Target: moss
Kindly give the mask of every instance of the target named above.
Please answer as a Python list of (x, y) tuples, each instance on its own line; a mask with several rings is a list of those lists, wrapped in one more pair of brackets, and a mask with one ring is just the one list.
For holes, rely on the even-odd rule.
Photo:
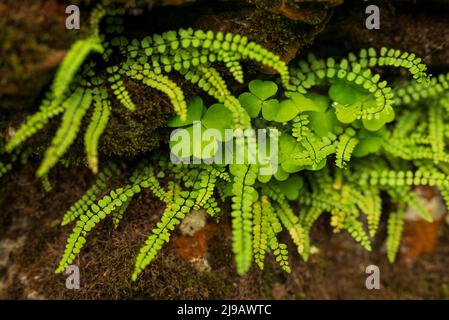
[(166, 101), (166, 97), (154, 90), (130, 81), (126, 85), (137, 108), (135, 112), (130, 112), (118, 103), (116, 99), (113, 99), (114, 103), (112, 107), (112, 116), (104, 133), (101, 139), (99, 148), (101, 152), (107, 155), (128, 156), (133, 156), (150, 151), (160, 146), (161, 142), (168, 140), (168, 130), (164, 130), (167, 117), (173, 112), (172, 106)]

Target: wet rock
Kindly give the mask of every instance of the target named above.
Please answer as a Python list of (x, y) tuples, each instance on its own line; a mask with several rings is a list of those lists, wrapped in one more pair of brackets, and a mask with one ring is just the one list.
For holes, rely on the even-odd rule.
[(183, 236), (192, 236), (206, 225), (206, 214), (205, 210), (192, 210), (191, 212), (186, 215), (182, 222), (180, 226), (180, 230)]
[(412, 262), (414, 261), (423, 254), (429, 253), (433, 253), (438, 243), (438, 239), (442, 223), (447, 212), (445, 205), (438, 191), (435, 187), (425, 186), (419, 186), (414, 189), (414, 191), (422, 201), (433, 219), (433, 222), (428, 222), (422, 219), (413, 208), (407, 207), (405, 212), (404, 219), (405, 221), (401, 248), (402, 258), (407, 262)]

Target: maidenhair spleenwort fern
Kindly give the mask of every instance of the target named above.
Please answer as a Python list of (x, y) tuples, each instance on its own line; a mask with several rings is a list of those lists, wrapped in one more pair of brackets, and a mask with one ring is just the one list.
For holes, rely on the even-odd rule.
[[(170, 234), (190, 210), (196, 206), (203, 208), (213, 217), (220, 211), (212, 197), (212, 192), (204, 192), (204, 190), (213, 190), (218, 180), (229, 181), (229, 175), (224, 172), (225, 167), (195, 166), (175, 166), (164, 161), (159, 162), (159, 173), (155, 173), (153, 167), (145, 159), (137, 167), (131, 175), (128, 182), (121, 187), (112, 190), (104, 196), (100, 197), (100, 191), (104, 188), (105, 180), (113, 176), (117, 170), (115, 164), (100, 173), (100, 177), (86, 194), (68, 211), (63, 220), (63, 225), (76, 219), (75, 226), (68, 239), (65, 251), (56, 272), (63, 272), (68, 265), (72, 262), (85, 244), (87, 235), (97, 224), (108, 216), (112, 216), (114, 224), (117, 224), (122, 217), (129, 203), (136, 194), (148, 189), (166, 205), (161, 218), (146, 241), (136, 259), (135, 267), (132, 277), (133, 281), (153, 259), (164, 243), (169, 241)], [(166, 188), (162, 187), (157, 178), (166, 176), (173, 179)], [(205, 173), (215, 178), (207, 181), (201, 178)]]
[[(243, 72), (240, 64), (240, 60), (252, 60), (274, 69), (280, 74), (285, 88), (290, 88), (288, 67), (280, 58), (244, 36), (227, 33), (187, 29), (182, 29), (156, 34), (139, 39), (129, 39), (121, 35), (123, 28), (120, 10), (99, 6), (94, 12), (91, 19), (93, 35), (87, 38), (74, 43), (58, 69), (50, 91), (37, 113), (28, 118), (26, 123), (19, 128), (6, 147), (7, 152), (11, 152), (39, 130), (52, 118), (64, 112), (61, 127), (47, 152), (37, 173), (38, 177), (45, 175), (65, 153), (73, 142), (80, 128), (81, 122), (88, 111), (94, 108), (85, 139), (85, 145), (88, 165), (95, 174), (98, 170), (98, 141), (108, 122), (112, 95), (127, 109), (132, 112), (136, 109), (133, 98), (125, 86), (124, 79), (132, 79), (164, 93), (173, 105), (174, 110), (182, 120), (186, 120), (187, 107), (182, 89), (168, 77), (170, 73), (177, 72), (215, 98), (231, 111), (234, 127), (250, 128), (249, 117), (237, 98), (232, 95), (221, 75), (212, 65), (217, 62), (222, 62), (238, 82), (243, 83)], [(106, 23), (105, 34), (99, 34), (99, 23), (104, 16)], [(100, 76), (102, 67), (106, 64), (107, 78)], [(118, 63), (110, 64), (112, 55)]]
[[(216, 190), (222, 201), (230, 197), (233, 238), (233, 249), (238, 274), (244, 274), (250, 270), (253, 261), (262, 270), (267, 253), (271, 252), (284, 271), (291, 272), (286, 244), (278, 242), (278, 234), (286, 228), (302, 259), (308, 260), (311, 248), (310, 234), (315, 223), (323, 214), (330, 214), (330, 222), (334, 232), (345, 231), (367, 250), (372, 250), (371, 242), (380, 226), (384, 198), (381, 194), (388, 195), (391, 213), (388, 220), (387, 255), (392, 262), (399, 248), (404, 207), (408, 205), (425, 220), (430, 221), (432, 217), (412, 187), (426, 185), (440, 189), (444, 199), (448, 199), (449, 170), (444, 161), (448, 135), (444, 134), (436, 158), (431, 136), (436, 134), (441, 138), (440, 130), (446, 130), (445, 123), (434, 125), (436, 108), (444, 108), (440, 101), (432, 99), (432, 107), (425, 98), (420, 109), (400, 110), (395, 121), (378, 127), (355, 118), (350, 122), (340, 120), (334, 99), (345, 99), (345, 95), (358, 94), (359, 88), (354, 87), (330, 98), (314, 92), (306, 95), (289, 91), (287, 100), (268, 102), (278, 89), (275, 83), (267, 81), (250, 82), (250, 92), (243, 93), (239, 98), (251, 117), (267, 121), (270, 117), (270, 126), (280, 130), (278, 170), (271, 175), (261, 174), (261, 164), (235, 164), (218, 166), (213, 164), (172, 164), (164, 157), (143, 162), (138, 166), (125, 186), (111, 191), (104, 197), (104, 180), (111, 177), (110, 171), (101, 172), (99, 179), (80, 201), (71, 208), (64, 218), (64, 224), (76, 219), (74, 231), (68, 240), (66, 250), (57, 271), (62, 272), (73, 260), (84, 244), (88, 232), (109, 214), (115, 227), (119, 223), (134, 195), (148, 189), (165, 204), (161, 219), (155, 226), (137, 256), (132, 278), (136, 280), (139, 275), (168, 241), (172, 232), (190, 210), (204, 208), (215, 219), (220, 212), (216, 199)], [(223, 106), (215, 105), (203, 112), (204, 108), (200, 99), (195, 98), (188, 106), (189, 121), (183, 122), (178, 114), (168, 121), (171, 126), (189, 128), (194, 120), (204, 120), (207, 125), (223, 123)], [(405, 149), (400, 151), (392, 147), (393, 140)], [(366, 101), (367, 97), (363, 95), (357, 98)], [(327, 165), (329, 158), (334, 160)], [(257, 120), (253, 126), (257, 128)]]
[(237, 272), (243, 274), (247, 272), (251, 266), (252, 260), (252, 247), (253, 241), (252, 236), (253, 204), (257, 199), (257, 193), (253, 186), (255, 183), (257, 176), (258, 169), (256, 165), (231, 165), (230, 172), (234, 175), (234, 180), (232, 188), (232, 210), (231, 214), (232, 218), (233, 236), (233, 250), (236, 255)]
[[(170, 163), (168, 156), (148, 157), (140, 162), (121, 186), (111, 183), (127, 174), (126, 166), (110, 163), (101, 170), (91, 189), (64, 214), (62, 224), (75, 224), (56, 272), (63, 272), (85, 245), (90, 231), (109, 216), (115, 228), (125, 219), (127, 208), (138, 193), (150, 192), (164, 204), (160, 219), (154, 226), (137, 255), (132, 276), (134, 282), (168, 241), (175, 228), (192, 209), (203, 209), (217, 221), (221, 213), (217, 198), (222, 204), (231, 203), (231, 208), (222, 212), (231, 214), (232, 246), (238, 274), (246, 274), (254, 262), (261, 270), (269, 252), (286, 272), (291, 272), (287, 245), (279, 240), (282, 230), (289, 234), (298, 254), (305, 260), (310, 259), (313, 227), (322, 215), (328, 215), (333, 232), (346, 232), (366, 250), (372, 250), (372, 241), (382, 224), (382, 216), (388, 214), (386, 247), (388, 259), (394, 261), (400, 246), (404, 212), (407, 205), (426, 221), (433, 218), (412, 188), (425, 185), (439, 189), (447, 205), (449, 200), (449, 156), (447, 149), (449, 134), (449, 74), (432, 78), (426, 74), (426, 66), (413, 54), (391, 49), (365, 49), (339, 60), (309, 56), (288, 68), (280, 58), (243, 36), (203, 30), (181, 29), (136, 39), (125, 38), (120, 10), (98, 7), (91, 16), (93, 35), (74, 44), (58, 71), (51, 89), (35, 114), (9, 140), (5, 149), (13, 155), (20, 146), (55, 116), (62, 114), (62, 122), (38, 170), (38, 175), (46, 179), (48, 172), (65, 153), (75, 139), (85, 115), (91, 114), (84, 139), (88, 165), (95, 174), (101, 166), (98, 161), (98, 142), (107, 125), (114, 99), (130, 112), (139, 108), (125, 85), (129, 81), (138, 81), (165, 94), (172, 105), (175, 113), (168, 121), (168, 126), (191, 131), (197, 120), (203, 128), (221, 131), (229, 129), (278, 129), (269, 139), (276, 139), (278, 151), (270, 150), (269, 163), (216, 164), (209, 162), (200, 164)], [(248, 90), (235, 97), (214, 65), (223, 64), (237, 82), (243, 83), (242, 60), (253, 60), (278, 72), (280, 76), (277, 82), (257, 80), (249, 81)], [(207, 108), (198, 96), (187, 102), (180, 86), (168, 76), (174, 71), (220, 102)], [(406, 68), (413, 80), (389, 84), (381, 80), (380, 67)], [(217, 151), (205, 154), (192, 148), (189, 154), (199, 160), (210, 160)], [(10, 169), (10, 165), (0, 161), (0, 175)], [(104, 18), (106, 33), (100, 34), (99, 21)], [(260, 170), (268, 166), (278, 168), (268, 173)]]
[[(226, 52), (233, 44), (233, 36), (197, 32), (184, 30), (177, 33), (168, 33), (139, 41), (130, 41), (120, 36), (110, 45), (129, 55), (125, 63), (108, 70), (115, 95), (129, 111), (136, 108), (123, 84), (123, 77), (135, 79), (166, 93), (177, 114), (168, 122), (170, 126), (190, 130), (194, 121), (203, 121), (204, 126), (221, 130), (226, 128), (247, 127), (252, 120), (251, 128), (276, 128), (280, 131), (277, 170), (271, 174), (261, 174), (262, 164), (233, 164), (226, 166), (180, 164), (173, 165), (163, 158), (156, 163), (151, 161), (139, 166), (133, 174), (129, 184), (101, 198), (94, 190), (77, 206), (66, 215), (78, 220), (58, 269), (62, 272), (83, 246), (88, 231), (109, 214), (115, 226), (120, 222), (133, 195), (147, 188), (167, 206), (138, 254), (132, 278), (136, 279), (169, 239), (172, 232), (190, 210), (204, 208), (215, 219), (219, 211), (215, 195), (215, 188), (223, 201), (230, 197), (234, 251), (237, 273), (244, 274), (250, 270), (253, 261), (262, 270), (267, 253), (272, 253), (284, 271), (291, 272), (286, 244), (278, 242), (278, 234), (286, 228), (302, 259), (308, 260), (311, 248), (310, 234), (314, 224), (323, 214), (330, 214), (330, 223), (335, 233), (345, 231), (367, 250), (372, 250), (371, 242), (380, 227), (384, 194), (390, 198), (392, 213), (388, 221), (387, 255), (392, 262), (399, 248), (404, 207), (408, 205), (427, 221), (432, 219), (421, 200), (413, 191), (414, 186), (428, 185), (439, 188), (444, 196), (448, 193), (447, 138), (446, 112), (447, 104), (446, 75), (434, 80), (425, 74), (425, 67), (415, 55), (392, 50), (363, 50), (357, 55), (352, 54), (338, 62), (332, 59), (322, 60), (312, 57), (292, 68), (292, 85), (285, 83), (289, 76), (279, 67), (283, 92), (275, 82), (257, 80), (249, 82), (249, 90), (234, 98), (210, 62), (225, 60), (237, 81), (241, 81), (241, 67)], [(207, 91), (221, 103), (207, 109), (197, 97), (186, 105), (181, 90), (162, 73), (177, 70), (190, 81)], [(390, 87), (369, 69), (378, 66), (404, 67), (412, 74), (413, 80), (402, 84), (398, 90)], [(315, 85), (328, 86), (327, 96), (312, 89)], [(147, 66), (143, 60), (154, 55), (157, 62)], [(211, 50), (207, 59), (200, 55), (204, 47)], [(421, 94), (411, 96), (410, 88), (420, 88)], [(420, 108), (408, 107), (403, 101), (420, 104)], [(187, 54), (183, 48), (202, 48)], [(157, 182), (155, 169), (163, 180)], [(167, 51), (172, 57), (162, 57)]]

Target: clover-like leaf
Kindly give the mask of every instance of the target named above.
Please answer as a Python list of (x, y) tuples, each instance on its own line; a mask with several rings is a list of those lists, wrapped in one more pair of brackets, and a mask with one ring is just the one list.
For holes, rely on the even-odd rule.
[(288, 200), (293, 201), (298, 199), (300, 191), (303, 185), (303, 180), (297, 175), (291, 175), (287, 180), (278, 182), (276, 184), (284, 195), (286, 196)]
[(173, 132), (169, 143), (170, 149), (173, 155), (181, 159), (189, 157), (193, 154), (193, 126), (187, 126), (189, 127), (177, 129)]
[(272, 99), (265, 101), (262, 106), (262, 114), (263, 118), (269, 121), (273, 121), (278, 113), (279, 101), (275, 99)]
[(221, 139), (225, 139), (225, 129), (232, 129), (232, 113), (222, 104), (214, 104), (207, 109), (206, 112), (201, 120), (204, 127), (208, 129), (218, 129), (221, 133)]
[(284, 171), (282, 167), (279, 167), (275, 173), (274, 172), (274, 177), (279, 181), (284, 181), (288, 179), (290, 174), (288, 172)]
[[(210, 131), (208, 131), (209, 135), (206, 136), (203, 131), (203, 135), (201, 141), (201, 149), (195, 148), (194, 147), (193, 154), (194, 156), (198, 158), (205, 159), (209, 159), (213, 158), (218, 151), (218, 149), (223, 146), (216, 141), (221, 137), (219, 136), (223, 135), (217, 130), (216, 134), (215, 134)], [(204, 129), (206, 128), (202, 127), (204, 131)]]
[(275, 122), (286, 122), (291, 120), (297, 116), (299, 112), (297, 106), (290, 98), (279, 103), (276, 114), (274, 118)]
[(242, 93), (239, 97), (239, 100), (241, 104), (246, 110), (250, 116), (250, 117), (254, 118), (258, 116), (262, 107), (263, 101), (250, 92), (244, 92), (246, 93)]
[(358, 157), (363, 157), (369, 154), (377, 152), (381, 147), (385, 140), (388, 136), (389, 132), (384, 125), (381, 129), (375, 132), (368, 131), (368, 130), (362, 127), (357, 131), (357, 137), (359, 141), (353, 151), (353, 156)]
[(368, 130), (371, 131), (376, 131), (380, 129), (381, 127), (385, 125), (385, 121), (382, 119), (377, 119), (374, 118), (370, 119), (362, 119), (363, 126)]
[(367, 130), (372, 131), (376, 131), (383, 127), (386, 123), (393, 121), (395, 116), (393, 111), (389, 113), (381, 113), (379, 118), (378, 119), (374, 118), (370, 119), (363, 119), (362, 121), (363, 125)]
[(311, 110), (313, 111), (322, 112), (326, 112), (331, 104), (331, 99), (326, 95), (319, 94), (315, 93), (308, 93), (307, 96), (307, 98), (313, 100), (314, 104), (314, 106), (318, 109), (316, 110)]
[(296, 107), (297, 111), (303, 113), (301, 112), (311, 111), (322, 112), (326, 109), (323, 110), (322, 106), (318, 105), (315, 101), (298, 92), (291, 92), (287, 94), (285, 94), (289, 97)]
[(300, 165), (297, 164), (295, 160), (286, 160), (282, 162), (281, 165), (282, 170), (288, 173), (294, 173), (300, 171), (304, 169), (304, 166)]
[(271, 180), (272, 176), (273, 175), (263, 175), (259, 174), (257, 178), (259, 182), (263, 183), (267, 183)]
[(279, 156), (282, 160), (283, 157), (287, 157), (292, 154), (292, 153), (296, 147), (297, 143), (296, 139), (290, 135), (283, 133), (279, 138)]
[(246, 110), (250, 116), (250, 117), (254, 118), (258, 116), (261, 110), (263, 111), (265, 105), (269, 110), (267, 114), (269, 118), (268, 120), (273, 120), (275, 113), (274, 107), (272, 108), (277, 100), (273, 99), (268, 99), (277, 93), (278, 87), (274, 82), (268, 81), (254, 80), (249, 83), (250, 92), (243, 93), (239, 96), (239, 100), (241, 104)]
[(381, 147), (384, 140), (380, 137), (375, 135), (370, 135), (363, 139), (359, 139), (359, 141), (351, 154), (355, 157), (363, 157), (369, 154), (377, 152), (380, 148)]
[(359, 104), (352, 105), (350, 106), (346, 106), (342, 104), (338, 103), (334, 103), (335, 107), (336, 116), (339, 121), (343, 123), (350, 123), (356, 120), (357, 118), (357, 111), (359, 110), (360, 106)]
[(330, 98), (336, 102), (347, 106), (350, 105), (354, 104), (357, 100), (357, 96), (356, 92), (352, 87), (347, 84), (343, 82), (340, 81), (330, 86), (328, 93)]
[[(217, 142), (218, 137), (213, 135), (205, 136), (205, 132), (206, 128), (197, 122), (195, 124), (184, 128), (179, 128), (172, 136), (169, 144), (172, 154), (180, 159), (187, 158), (193, 156), (199, 159), (208, 159), (213, 157), (218, 150), (219, 146)], [(220, 136), (220, 133), (217, 129), (217, 135)]]
[(334, 130), (338, 124), (336, 116), (333, 110), (329, 110), (325, 113), (321, 112), (308, 112), (309, 118), (310, 126), (313, 130), (318, 136), (323, 137), (328, 136), (329, 133), (334, 132)]

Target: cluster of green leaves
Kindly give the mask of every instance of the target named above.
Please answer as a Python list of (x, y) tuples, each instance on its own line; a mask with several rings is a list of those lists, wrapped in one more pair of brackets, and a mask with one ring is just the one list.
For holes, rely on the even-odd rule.
[[(230, 111), (233, 127), (250, 128), (249, 117), (237, 98), (230, 93), (223, 78), (212, 65), (217, 62), (223, 63), (238, 82), (243, 82), (243, 73), (240, 60), (253, 60), (273, 69), (280, 73), (285, 88), (290, 86), (287, 65), (277, 56), (246, 37), (227, 33), (187, 29), (181, 29), (145, 37), (141, 39), (128, 39), (122, 35), (124, 29), (121, 10), (100, 6), (91, 14), (92, 36), (75, 42), (60, 65), (50, 90), (37, 113), (29, 117), (7, 144), (6, 149), (10, 153), (43, 127), (53, 117), (63, 113), (61, 125), (49, 148), (37, 173), (39, 177), (45, 176), (66, 152), (77, 136), (84, 116), (93, 108), (92, 114), (84, 140), (88, 165), (95, 174), (98, 170), (98, 142), (108, 123), (112, 95), (126, 108), (131, 112), (137, 109), (125, 84), (128, 81), (138, 81), (167, 95), (175, 111), (184, 122), (187, 116), (187, 109), (183, 91), (178, 85), (168, 77), (168, 73), (175, 71), (219, 101)], [(105, 34), (100, 34), (100, 21), (105, 20)], [(85, 61), (91, 54), (93, 59)]]
[[(322, 213), (330, 213), (333, 231), (347, 230), (366, 250), (371, 250), (371, 240), (376, 234), (382, 214), (382, 193), (388, 195), (397, 208), (390, 218), (387, 244), (388, 258), (393, 261), (399, 246), (404, 208), (409, 205), (427, 222), (432, 219), (422, 202), (413, 191), (413, 187), (427, 185), (439, 188), (443, 195), (447, 194), (447, 130), (448, 74), (432, 78), (425, 74), (426, 66), (412, 54), (383, 48), (377, 53), (374, 49), (362, 50), (358, 56), (351, 54), (337, 64), (334, 59), (319, 60), (312, 56), (298, 63), (299, 68), (292, 68), (296, 90), (280, 92), (276, 82), (256, 80), (249, 82), (249, 91), (241, 94), (238, 99), (252, 119), (252, 128), (277, 128), (281, 133), (279, 137), (278, 169), (272, 176), (258, 173), (254, 164), (228, 166), (235, 182), (225, 195), (232, 198), (233, 245), (238, 273), (243, 274), (250, 268), (252, 259), (261, 267), (268, 240), (273, 238), (263, 226), (261, 199), (273, 205), (281, 229), (287, 229), (304, 259), (308, 259), (310, 247), (310, 228)], [(223, 105), (215, 105), (206, 109), (197, 101), (188, 107), (189, 121), (183, 122), (176, 116), (169, 120), (169, 125), (192, 131), (192, 121), (200, 121), (202, 129), (222, 129), (231, 128)], [(407, 68), (414, 80), (400, 84), (396, 90), (390, 87), (369, 69), (376, 66), (390, 66)], [(202, 144), (186, 155), (206, 159), (212, 155), (203, 152), (206, 146)], [(300, 210), (295, 215), (288, 201), (298, 201)], [(313, 90), (312, 86), (319, 86), (318, 90)], [(323, 87), (327, 89), (327, 94), (323, 94)], [(191, 147), (192, 141), (186, 140)]]
[[(351, 54), (346, 63), (364, 67), (379, 65), (400, 66), (409, 69), (414, 79), (386, 92), (384, 111), (369, 113), (379, 107), (379, 91), (388, 86), (378, 84), (378, 76), (371, 83), (377, 84), (370, 89), (365, 82), (351, 76), (335, 76), (326, 68), (342, 70), (345, 63), (335, 64), (327, 62), (322, 66), (325, 76), (315, 67), (317, 90), (311, 88), (310, 75), (298, 83), (295, 90), (280, 90), (276, 82), (256, 80), (249, 82), (249, 91), (241, 94), (238, 100), (250, 117), (252, 128), (277, 128), (279, 133), (278, 169), (272, 175), (260, 172), (263, 163), (248, 163), (217, 166), (213, 164), (172, 164), (162, 158), (156, 166), (160, 171), (157, 177), (164, 178), (165, 188), (160, 185), (150, 164), (138, 167), (126, 187), (117, 189), (95, 202), (99, 194), (91, 191), (71, 211), (70, 216), (77, 210), (78, 221), (70, 238), (58, 271), (64, 270), (84, 243), (86, 234), (99, 221), (111, 212), (115, 226), (122, 217), (130, 198), (142, 189), (148, 188), (167, 205), (162, 217), (138, 254), (132, 279), (134, 280), (154, 258), (175, 227), (191, 209), (205, 207), (214, 218), (218, 212), (215, 189), (222, 200), (231, 199), (233, 242), (237, 273), (244, 274), (250, 269), (253, 261), (262, 269), (266, 255), (271, 252), (284, 270), (290, 272), (286, 244), (278, 242), (278, 234), (286, 229), (304, 261), (309, 258), (311, 245), (310, 235), (314, 224), (323, 214), (330, 214), (330, 224), (335, 232), (346, 231), (366, 250), (370, 250), (381, 221), (384, 195), (388, 195), (389, 211), (388, 221), (387, 256), (393, 263), (399, 247), (405, 207), (409, 206), (427, 222), (432, 219), (423, 202), (412, 189), (416, 186), (428, 185), (439, 188), (445, 200), (449, 200), (449, 170), (446, 147), (448, 138), (446, 118), (448, 103), (447, 76), (429, 79), (424, 73), (425, 69), (413, 55), (399, 53), (382, 49), (380, 56), (390, 59), (366, 62), (364, 51), (374, 57), (374, 50), (362, 51), (358, 60)], [(205, 143), (195, 146), (192, 140), (195, 122), (203, 129), (216, 129), (221, 138), (208, 140), (206, 144), (226, 141), (225, 129), (234, 128), (231, 111), (223, 102), (206, 108), (200, 97), (194, 97), (187, 106), (185, 116), (177, 114), (168, 120), (169, 127), (184, 129), (189, 135), (187, 142), (190, 147), (184, 156), (208, 160), (214, 153), (204, 152)], [(122, 193), (129, 189), (127, 198), (119, 199)], [(369, 78), (367, 72), (361, 71), (365, 80)], [(323, 94), (322, 86), (328, 88), (327, 94)], [(238, 141), (238, 135), (230, 138)], [(300, 71), (292, 70), (298, 76)]]
[[(137, 81), (166, 94), (176, 114), (167, 122), (169, 127), (184, 129), (192, 139), (196, 122), (203, 129), (215, 129), (221, 136), (217, 139), (212, 137), (196, 146), (190, 138), (188, 151), (182, 156), (208, 159), (215, 155), (219, 141), (240, 141), (241, 133), (228, 138), (224, 129), (277, 128), (278, 154), (270, 153), (270, 166), (278, 168), (270, 174), (261, 171), (266, 163), (249, 163), (225, 165), (205, 164), (172, 164), (164, 157), (142, 161), (121, 187), (110, 188), (110, 182), (122, 174), (118, 166), (113, 164), (106, 167), (86, 194), (68, 210), (62, 221), (63, 225), (74, 222), (74, 226), (56, 272), (63, 272), (84, 246), (89, 232), (108, 215), (117, 228), (134, 196), (148, 189), (166, 205), (160, 218), (137, 255), (132, 280), (136, 279), (166, 243), (174, 229), (191, 210), (203, 208), (215, 219), (220, 212), (216, 198), (230, 199), (234, 250), (237, 273), (246, 274), (254, 261), (262, 270), (267, 253), (272, 253), (281, 267), (290, 273), (287, 246), (279, 241), (279, 233), (286, 229), (303, 259), (309, 259), (313, 224), (324, 214), (330, 214), (330, 224), (335, 232), (345, 230), (366, 249), (370, 251), (381, 220), (384, 194), (388, 194), (391, 212), (388, 218), (387, 256), (393, 262), (399, 248), (405, 207), (410, 206), (427, 222), (432, 219), (421, 200), (413, 191), (414, 186), (429, 185), (439, 189), (445, 201), (449, 203), (449, 155), (447, 151), (449, 128), (447, 116), (449, 109), (449, 74), (432, 78), (426, 74), (426, 66), (413, 54), (391, 49), (364, 49), (338, 61), (333, 58), (321, 59), (311, 55), (290, 68), (277, 56), (243, 36), (202, 30), (180, 29), (137, 39), (129, 39), (122, 35), (124, 28), (120, 10), (99, 7), (92, 16), (93, 35), (74, 44), (57, 73), (50, 91), (36, 114), (32, 115), (7, 143), (6, 152), (13, 152), (52, 118), (62, 113), (62, 122), (37, 172), (49, 190), (48, 172), (61, 158), (74, 141), (86, 114), (92, 113), (84, 138), (88, 165), (95, 174), (98, 170), (98, 142), (107, 125), (113, 97), (131, 112), (138, 108), (126, 86), (127, 81)], [(280, 74), (279, 82), (251, 80), (248, 91), (237, 97), (230, 92), (223, 78), (213, 66), (216, 62), (223, 64), (237, 82), (243, 83), (242, 60), (252, 60), (275, 70)], [(187, 103), (182, 90), (167, 74), (176, 72), (220, 102), (206, 108), (199, 96)], [(406, 68), (413, 79), (391, 87), (375, 73), (380, 67)], [(105, 34), (100, 34), (99, 22), (105, 17)], [(10, 169), (9, 165), (0, 163), (0, 175)], [(91, 52), (97, 55), (85, 62)]]
[(118, 170), (117, 166), (112, 164), (101, 172), (98, 179), (83, 197), (74, 204), (65, 215), (62, 224), (64, 225), (74, 221), (75, 226), (67, 241), (67, 245), (56, 272), (63, 272), (69, 264), (71, 264), (86, 242), (87, 234), (99, 223), (107, 217), (110, 216), (115, 227), (117, 227), (132, 199), (147, 188), (166, 205), (159, 221), (151, 232), (137, 256), (132, 279), (136, 280), (138, 276), (154, 258), (165, 242), (169, 241), (171, 233), (174, 229), (191, 210), (203, 208), (214, 218), (220, 211), (213, 196), (213, 191), (218, 183), (224, 181), (230, 181), (229, 174), (225, 172), (225, 167), (200, 165), (192, 166), (176, 166), (164, 160), (159, 160), (152, 159), (150, 163), (146, 160), (141, 161), (126, 183), (119, 187), (109, 190), (105, 183), (112, 178), (117, 178)]

